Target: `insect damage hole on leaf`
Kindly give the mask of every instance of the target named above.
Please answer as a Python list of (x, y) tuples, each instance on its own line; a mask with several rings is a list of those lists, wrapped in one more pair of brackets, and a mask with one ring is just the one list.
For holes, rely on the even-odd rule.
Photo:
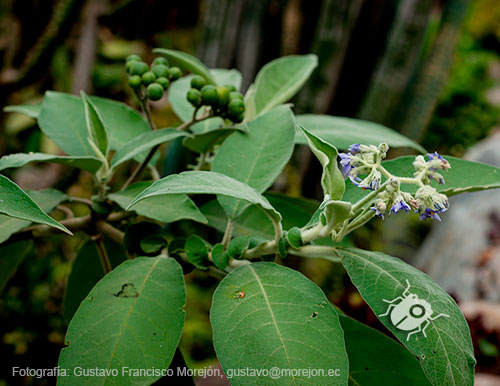
[(135, 289), (135, 287), (133, 283), (126, 283), (122, 285), (121, 290), (116, 293), (112, 294), (116, 297), (125, 298), (130, 298), (137, 297), (139, 296), (139, 292)]

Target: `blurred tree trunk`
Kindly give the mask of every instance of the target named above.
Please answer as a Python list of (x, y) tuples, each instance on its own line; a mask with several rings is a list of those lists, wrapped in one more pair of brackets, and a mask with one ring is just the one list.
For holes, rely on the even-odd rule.
[(400, 110), (396, 127), (404, 134), (417, 141), (421, 139), (436, 107), (441, 93), (447, 81), (449, 72), (453, 62), (454, 52), (463, 20), (465, 16), (468, 0), (448, 0), (445, 5), (442, 16), (440, 29), (435, 39), (431, 52), (409, 88), (401, 105), (405, 107)]
[(400, 108), (401, 98), (416, 69), (422, 44), (432, 7), (433, 0), (402, 0), (399, 4), (393, 25), (389, 35), (386, 49), (378, 63), (358, 117), (391, 126), (394, 113)]
[(297, 105), (301, 111), (314, 111), (318, 113), (326, 113), (329, 109), (337, 87), (339, 77), (351, 36), (364, 0), (324, 0), (322, 5), (316, 29), (316, 35), (310, 51), (318, 55), (318, 67), (298, 98)]

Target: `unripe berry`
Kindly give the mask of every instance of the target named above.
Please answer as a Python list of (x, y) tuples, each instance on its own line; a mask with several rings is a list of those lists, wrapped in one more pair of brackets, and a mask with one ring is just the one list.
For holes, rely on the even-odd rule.
[(191, 80), (190, 85), (191, 83), (191, 87), (196, 89), (200, 90), (205, 86), (206, 82), (204, 78), (198, 75), (195, 75)]
[(162, 98), (164, 90), (162, 86), (160, 84), (156, 83), (152, 83), (147, 87), (147, 91), (146, 93), (149, 100), (155, 101), (159, 100)]
[(201, 92), (198, 90), (194, 88), (192, 88), (188, 91), (187, 95), (187, 99), (194, 107), (198, 107), (200, 105), (201, 101)]
[(177, 67), (171, 67), (169, 70), (170, 75), (170, 79), (173, 81), (177, 80), (178, 79), (182, 76), (182, 71)]
[(240, 123), (242, 122), (244, 118), (244, 114), (242, 114), (238, 116), (234, 116), (230, 118), (234, 123)]
[(153, 65), (157, 65), (160, 64), (164, 65), (168, 67), (169, 63), (167, 59), (163, 57), (158, 57), (154, 59), (153, 64)]
[(142, 81), (145, 86), (147, 86), (154, 82), (156, 78), (155, 74), (151, 71), (148, 71), (142, 75)]
[(137, 75), (141, 76), (146, 72), (148, 71), (148, 67), (146, 64), (146, 63), (139, 61), (131, 61), (130, 71), (130, 75)]
[(236, 91), (236, 87), (234, 85), (230, 84), (223, 85), (225, 86), (223, 87), (227, 88), (229, 92), (234, 92)]
[(168, 78), (169, 76), (169, 69), (166, 65), (162, 64), (156, 64), (151, 67), (151, 71), (155, 74), (157, 78), (162, 77)]
[(140, 87), (142, 81), (141, 77), (137, 75), (134, 75), (129, 78), (129, 83), (130, 87), (135, 88), (133, 89)]
[(227, 105), (229, 101), (229, 90), (225, 87), (217, 87), (218, 106), (223, 107)]
[(204, 105), (208, 105), (213, 106), (217, 104), (218, 100), (218, 95), (216, 87), (212, 85), (205, 85), (201, 90), (201, 96), (202, 102)]
[(236, 117), (237, 117), (243, 114), (245, 110), (244, 102), (239, 99), (232, 99), (228, 106), (228, 111), (231, 116)]
[(141, 61), (141, 59), (139, 55), (133, 54), (128, 56), (127, 56), (126, 60), (127, 62), (132, 61)]
[(169, 86), (170, 83), (168, 79), (164, 77), (159, 77), (154, 81), (159, 84), (163, 87), (164, 90), (167, 90)]
[(232, 91), (234, 92), (230, 92), (230, 100), (238, 99), (243, 101), (244, 99), (243, 95), (240, 93), (236, 91)]

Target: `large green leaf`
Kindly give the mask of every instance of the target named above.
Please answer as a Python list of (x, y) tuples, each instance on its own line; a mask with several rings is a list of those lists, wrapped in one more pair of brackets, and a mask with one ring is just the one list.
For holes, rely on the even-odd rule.
[(31, 240), (24, 240), (0, 246), (0, 294), (1, 294), (6, 285), (8, 281), (15, 272), (30, 250), (33, 245)]
[[(207, 223), (207, 219), (203, 215), (192, 200), (186, 194), (175, 194), (167, 196), (156, 196), (148, 198), (134, 205), (133, 210), (138, 214), (162, 222), (168, 223), (184, 219), (189, 219), (203, 223)], [(109, 195), (109, 199), (115, 202), (125, 209), (129, 206), (132, 200), (152, 184), (151, 182), (137, 182), (123, 191), (116, 192)]]
[(146, 152), (155, 146), (175, 139), (184, 136), (188, 135), (186, 132), (177, 130), (172, 128), (166, 128), (158, 130), (146, 132), (138, 136), (126, 144), (117, 151), (113, 157), (111, 166), (114, 168), (127, 161), (136, 157), (142, 153)]
[[(34, 191), (27, 190), (26, 192), (38, 205), (44, 212), (49, 212), (55, 208), (60, 203), (67, 197), (60, 191), (53, 189), (44, 189), (46, 190)], [(32, 223), (31, 221), (23, 220), (5, 215), (0, 215), (0, 243), (6, 241), (13, 234), (22, 229), (27, 227)]]
[(39, 103), (33, 104), (15, 105), (7, 106), (2, 109), (6, 112), (15, 112), (19, 113), (24, 114), (34, 119), (37, 119), (39, 114), (41, 110), (41, 102)]
[(72, 234), (66, 227), (55, 220), (48, 215), (40, 208), (38, 204), (31, 199), (22, 189), (13, 182), (4, 176), (0, 174), (0, 213), (19, 219), (37, 223), (45, 224), (63, 231), (71, 235)]
[[(66, 287), (63, 304), (63, 313), (64, 319), (68, 324), (82, 301), (98, 281), (104, 277), (106, 273), (105, 267), (103, 267), (96, 245), (95, 241), (88, 239), (80, 249), (72, 265), (71, 273), (68, 277)], [(104, 239), (104, 244), (111, 266), (114, 268), (127, 259), (123, 247), (115, 243), (108, 239)]]
[(373, 385), (396, 386), (427, 386), (431, 385), (425, 376), (416, 358), (402, 346), (378, 331), (360, 323), (349, 317), (339, 314), (339, 318), (344, 334), (345, 342), (349, 360), (349, 386), (369, 386)]
[[(49, 91), (45, 94), (38, 120), (41, 130), (55, 142), (66, 153), (73, 156), (82, 156), (95, 155), (87, 140), (88, 134), (86, 124), (84, 107), (81, 98), (64, 93)], [(117, 150), (139, 135), (151, 129), (138, 112), (126, 105), (108, 99), (96, 97), (89, 97), (101, 114), (102, 120), (108, 131), (109, 146), (111, 150)]]
[[(264, 195), (275, 209), (282, 215), (282, 223), (284, 229), (289, 229), (295, 226), (301, 227), (305, 225), (319, 206), (319, 202), (312, 200), (299, 197), (293, 197), (278, 193), (269, 192)], [(249, 206), (234, 223), (233, 234), (236, 236), (257, 236), (266, 239), (272, 239), (274, 234), (273, 226), (270, 220), (261, 210), (254, 206)], [(223, 209), (216, 200), (211, 200), (199, 208), (208, 221), (208, 225), (222, 232), (225, 231), (228, 219), (226, 214)]]
[(163, 55), (167, 57), (172, 64), (178, 66), (182, 69), (201, 76), (210, 84), (218, 84), (208, 68), (197, 58), (184, 52), (173, 50), (160, 48), (156, 48), (152, 50), (154, 53)]
[[(247, 184), (259, 192), (263, 192), (269, 187), (279, 175), (293, 153), (293, 143), (295, 122), (290, 108), (286, 106), (281, 106), (248, 123), (248, 133), (235, 133), (221, 145), (212, 164), (212, 170), (224, 174)], [(242, 213), (246, 205), (233, 199), (222, 198), (218, 199), (228, 215), (233, 219)]]
[[(379, 252), (371, 252), (353, 248), (337, 249), (347, 272), (362, 296), (383, 324), (417, 357), (426, 375), (433, 385), (448, 385), (466, 386), (473, 385), (475, 359), (469, 329), (466, 321), (453, 299), (427, 275), (400, 260)], [(428, 322), (425, 334), (419, 331), (419, 327), (423, 329)], [(414, 315), (423, 312), (420, 317), (412, 316), (411, 311)], [(427, 305), (431, 306), (431, 311), (424, 309)], [(415, 305), (419, 308), (412, 311)], [(407, 290), (407, 282), (411, 286)]]
[[(214, 294), (210, 318), (213, 329), (214, 345), (219, 360), (233, 386), (254, 384), (277, 385), (346, 385), (348, 376), (348, 361), (342, 332), (337, 313), (329, 303), (323, 292), (312, 282), (297, 271), (271, 263), (255, 263), (243, 266), (233, 271), (223, 279)], [(324, 372), (324, 376), (312, 376), (308, 378), (307, 374), (285, 374), (275, 379), (269, 376), (257, 375), (243, 376), (236, 374), (232, 377), (231, 370), (240, 368), (267, 369), (277, 368), (284, 370), (313, 369)], [(337, 376), (327, 375), (331, 371), (337, 369)]]
[[(190, 83), (193, 75), (190, 75), (173, 82), (169, 89), (168, 98), (173, 110), (180, 119), (185, 122), (191, 120), (193, 116), (194, 108), (186, 99), (187, 92), (191, 88)], [(231, 84), (237, 89), (239, 89), (241, 85), (241, 74), (236, 70), (212, 69), (210, 72), (217, 83), (222, 85)], [(194, 131), (198, 131), (195, 126), (199, 126), (201, 123), (194, 125), (195, 129)], [(217, 120), (219, 126), (222, 122), (222, 120)], [(216, 122), (212, 118), (211, 122)]]
[(307, 140), (308, 145), (323, 167), (321, 182), (324, 196), (329, 195), (332, 200), (338, 200), (342, 198), (345, 188), (344, 178), (337, 165), (337, 149), (332, 145), (323, 140), (302, 127), (300, 127)]
[(195, 136), (185, 138), (183, 141), (183, 145), (193, 151), (199, 153), (205, 153), (212, 150), (217, 145), (221, 143), (228, 137), (232, 134), (237, 131), (244, 131), (243, 129), (235, 127), (222, 127), (224, 128), (219, 128), (198, 134), (193, 135)]
[(82, 89), (81, 95), (84, 106), (86, 124), (88, 133), (88, 138), (95, 147), (93, 150), (99, 152), (106, 158), (109, 150), (108, 136), (106, 127), (105, 126), (100, 112), (83, 90)]
[[(491, 189), (500, 187), (500, 169), (489, 165), (465, 160), (450, 156), (443, 156), (450, 162), (451, 168), (447, 171), (441, 173), (445, 180), (444, 184), (431, 183), (439, 192), (451, 196), (462, 193)], [(405, 156), (383, 162), (382, 164), (388, 171), (397, 176), (412, 177), (414, 172), (412, 164), (415, 158), (410, 156)], [(352, 202), (359, 200), (365, 195), (370, 192), (354, 186), (350, 181), (346, 181), (346, 191), (343, 199)], [(402, 184), (400, 188), (413, 194), (418, 187), (415, 185)]]
[[(352, 144), (358, 143), (368, 145), (372, 144), (377, 145), (384, 142), (393, 147), (406, 147), (413, 148), (421, 152), (425, 152), (424, 148), (415, 142), (391, 129), (377, 123), (350, 118), (338, 117), (326, 115), (305, 114), (305, 115), (296, 115), (297, 123), (304, 127), (309, 131), (329, 143), (340, 149), (346, 149)], [(302, 133), (297, 130), (295, 141), (299, 144), (307, 144), (306, 139)]]
[(293, 97), (305, 83), (317, 65), (317, 55), (310, 54), (302, 56), (288, 56), (277, 59), (265, 65), (259, 72), (256, 77), (254, 98), (256, 111), (257, 115), (262, 114), (287, 101)]
[(0, 171), (9, 168), (16, 168), (21, 167), (31, 162), (49, 162), (63, 164), (85, 170), (94, 173), (99, 169), (102, 163), (99, 159), (89, 156), (60, 156), (42, 153), (19, 153), (15, 154), (7, 155), (0, 158)]
[(127, 367), (133, 369), (164, 369), (168, 368), (180, 339), (185, 316), (184, 308), (186, 297), (182, 269), (174, 259), (159, 257), (154, 258), (140, 257), (125, 262), (101, 279), (82, 302), (69, 326), (65, 341), (68, 346), (62, 350), (58, 363), (60, 367), (72, 370), (76, 367), (91, 369), (97, 368), (105, 370), (117, 369), (118, 376), (98, 376), (80, 377), (73, 375), (58, 377), (58, 384), (63, 385), (87, 384), (92, 385), (115, 385), (150, 384), (161, 377), (153, 375), (132, 377), (122, 373), (122, 368)]
[(141, 201), (147, 198), (158, 196), (177, 194), (213, 194), (227, 196), (246, 201), (256, 205), (263, 209), (275, 221), (281, 221), (281, 216), (264, 197), (249, 186), (239, 181), (220, 173), (203, 171), (190, 171), (165, 177), (155, 182), (136, 197), (129, 205), (127, 210), (134, 206)]

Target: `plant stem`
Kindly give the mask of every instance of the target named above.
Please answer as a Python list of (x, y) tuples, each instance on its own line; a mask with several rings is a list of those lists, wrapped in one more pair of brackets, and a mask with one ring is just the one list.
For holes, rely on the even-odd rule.
[(109, 273), (112, 269), (107, 252), (105, 248), (103, 240), (102, 235), (98, 235), (95, 240), (97, 248), (101, 263), (105, 273)]
[(100, 233), (104, 234), (120, 245), (123, 245), (124, 241), (124, 233), (107, 222), (102, 220), (96, 222), (96, 228)]
[(228, 218), (228, 220), (224, 234), (221, 242), (226, 248), (231, 239), (233, 231), (234, 224), (232, 220)]

